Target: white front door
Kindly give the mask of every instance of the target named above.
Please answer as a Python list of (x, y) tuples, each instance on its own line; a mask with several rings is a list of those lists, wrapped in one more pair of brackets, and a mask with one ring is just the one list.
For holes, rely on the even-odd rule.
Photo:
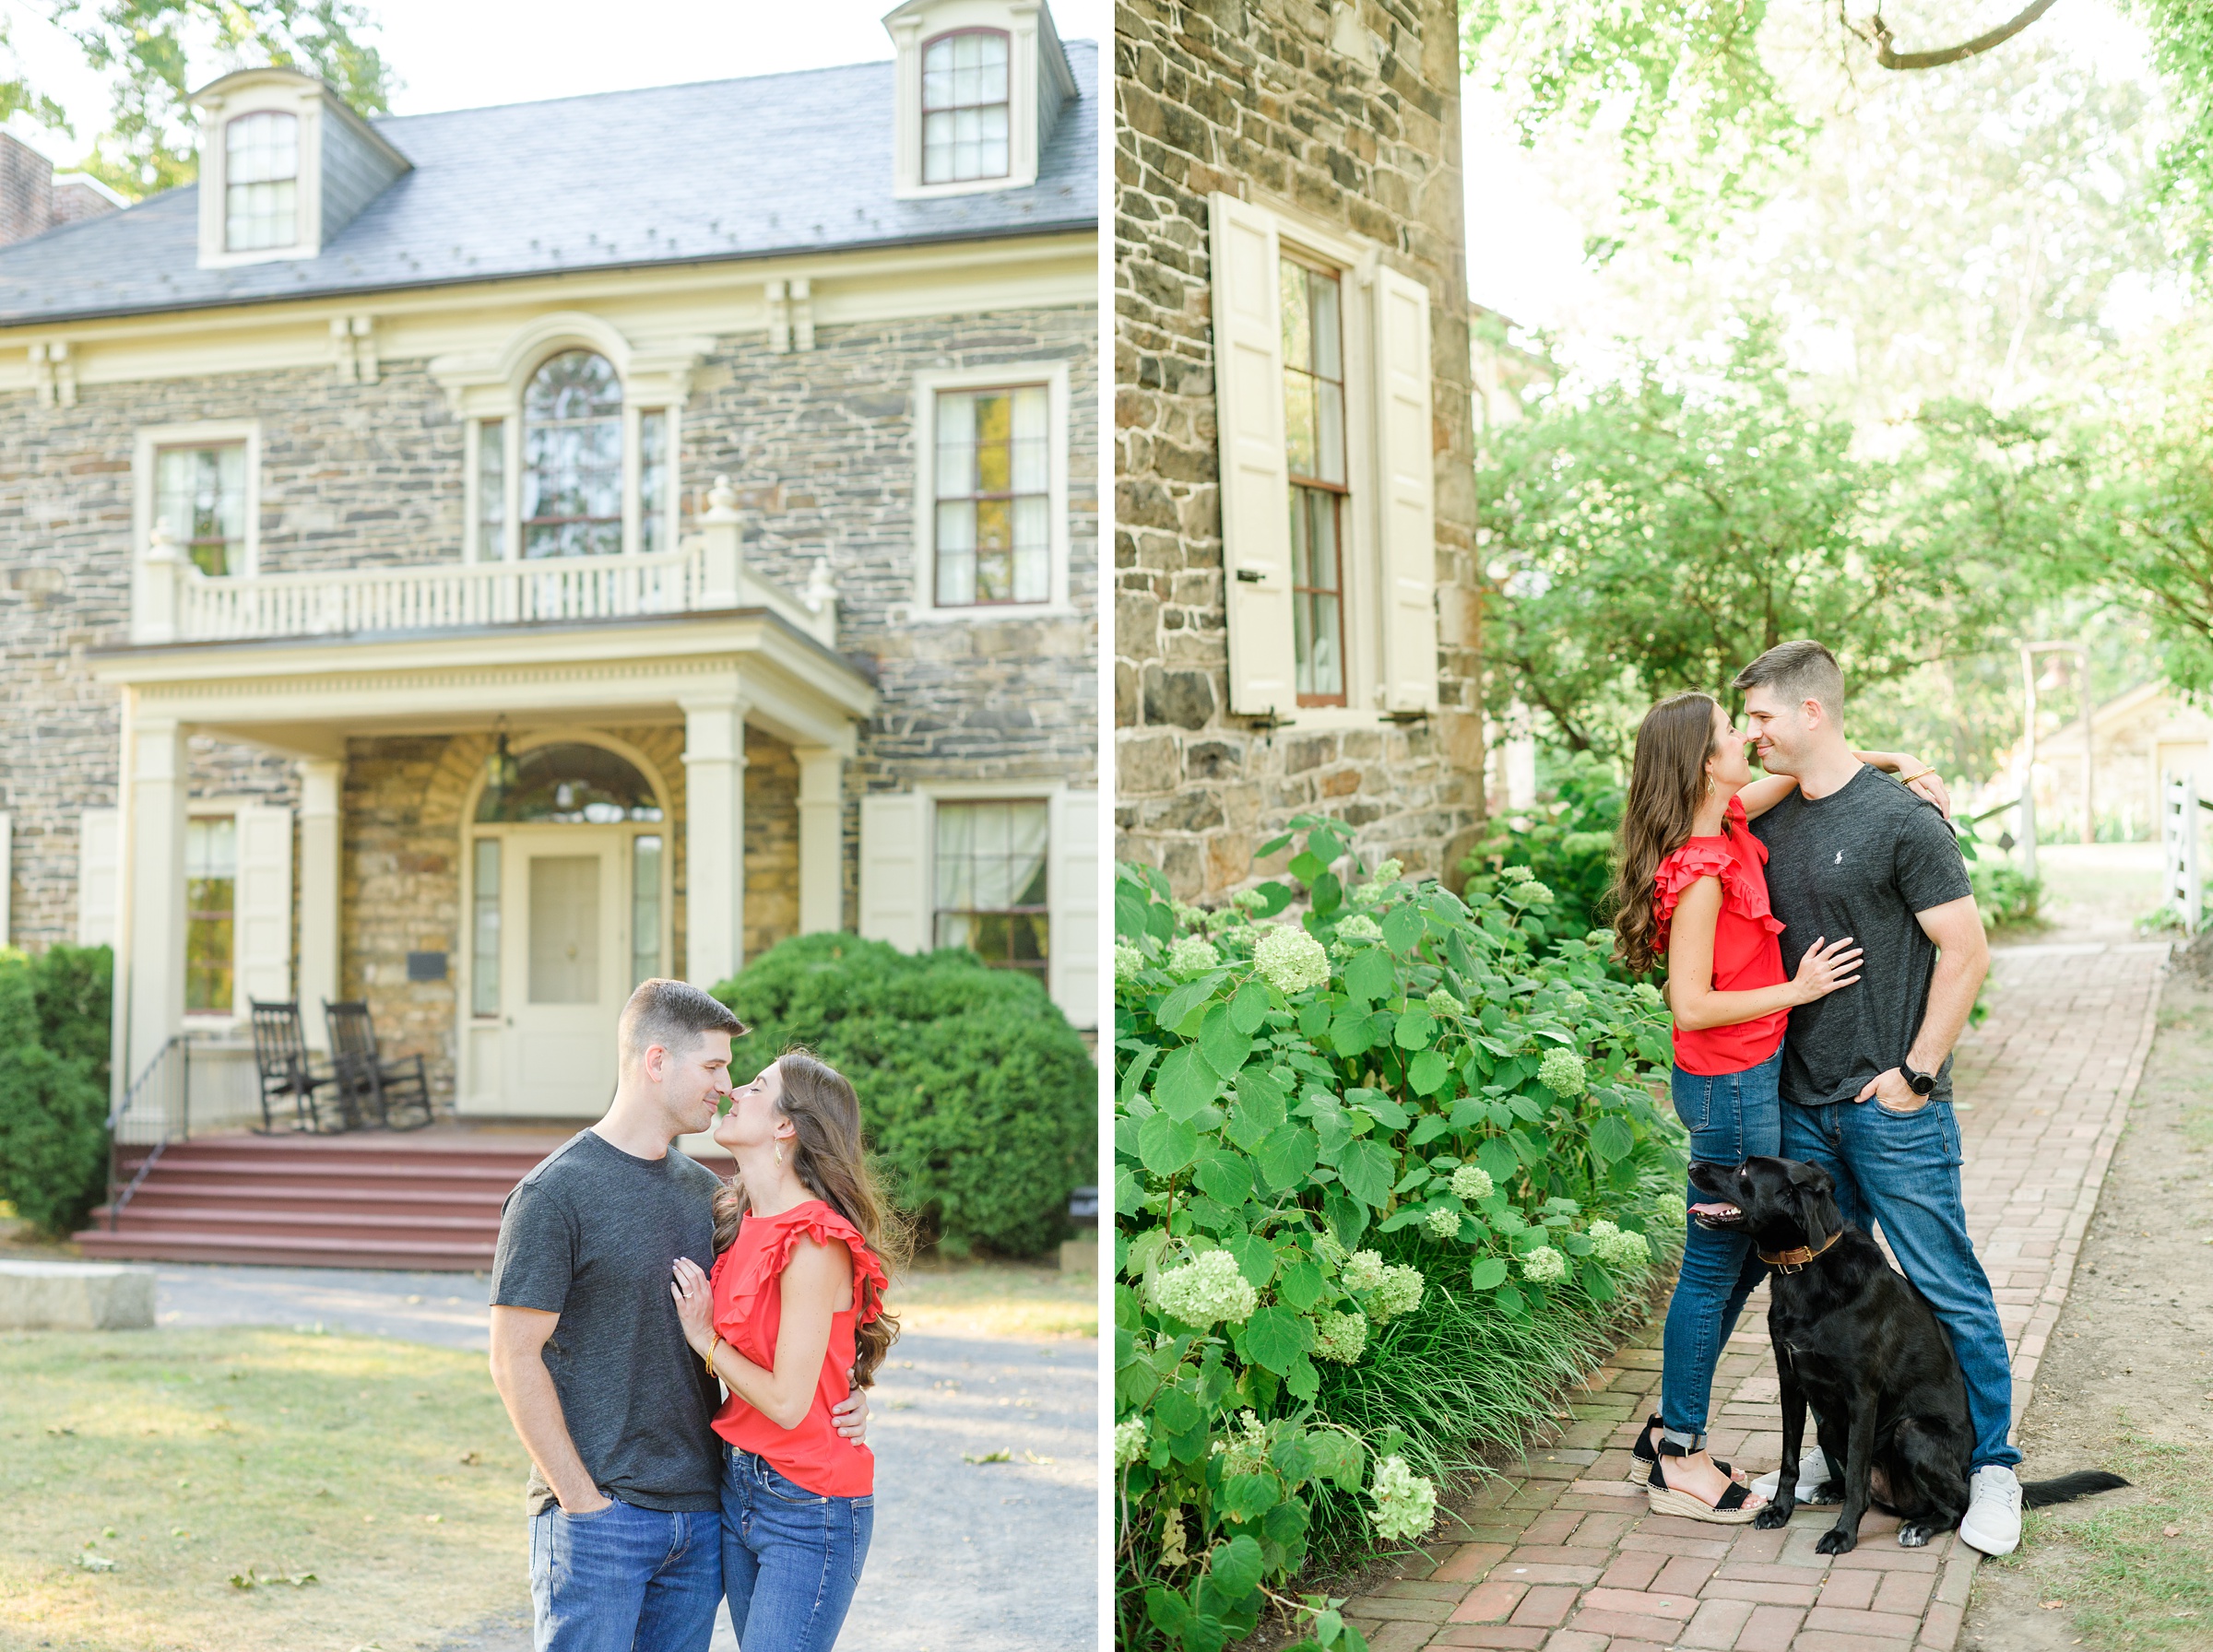
[(626, 866), (629, 833), (576, 826), (511, 830), (503, 845), (502, 977), (506, 989), (503, 1111), (533, 1115), (599, 1115), (611, 1099), (617, 1077), (617, 1020), (631, 985), (630, 899)]

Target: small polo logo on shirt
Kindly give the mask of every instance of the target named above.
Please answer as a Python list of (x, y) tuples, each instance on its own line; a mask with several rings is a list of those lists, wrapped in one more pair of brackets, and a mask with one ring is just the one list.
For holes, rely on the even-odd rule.
[(1841, 865), (1842, 856), (1840, 849), (1836, 854), (1834, 860), (1832, 864), (1838, 865)]

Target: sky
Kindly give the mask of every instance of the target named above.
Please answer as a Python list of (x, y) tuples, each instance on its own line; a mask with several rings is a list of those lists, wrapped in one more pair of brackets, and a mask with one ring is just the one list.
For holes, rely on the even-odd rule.
[[(366, 0), (382, 25), (377, 43), (405, 85), (392, 100), (394, 113), (411, 114), (887, 59), (893, 53), (881, 18), (894, 0), (624, 0), (611, 6), (606, 0)], [(0, 0), (14, 45), (37, 85), (61, 100), (77, 128), (77, 138), (43, 131), (18, 116), (7, 130), (65, 166), (78, 159), (105, 123), (109, 98), (103, 79), (86, 67), (73, 42), (48, 23), (35, 0)], [(1111, 27), (1110, 0), (1050, 0), (1056, 26), (1064, 39), (1103, 40)]]

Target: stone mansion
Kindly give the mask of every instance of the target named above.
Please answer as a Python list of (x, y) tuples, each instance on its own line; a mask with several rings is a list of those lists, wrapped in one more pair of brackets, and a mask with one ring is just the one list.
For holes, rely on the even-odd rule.
[(591, 1115), (612, 1090), (614, 1013), (636, 980), (665, 974), (712, 985), (787, 936), (842, 928), (912, 949), (955, 944), (1037, 976), (1077, 1026), (1097, 1024), (1097, 48), (1059, 39), (1043, 0), (908, 0), (888, 15), (892, 61), (504, 107), (363, 120), (320, 80), (283, 68), (241, 70), (200, 89), (198, 182), (123, 208), (54, 189), (41, 159), (0, 135), (0, 898), (9, 944), (112, 943), (122, 1087), (180, 1034), (238, 1050), (251, 999), (297, 999), (318, 1046), (324, 999), (366, 998), (387, 1050), (426, 1053), (438, 1092), (462, 1115)]

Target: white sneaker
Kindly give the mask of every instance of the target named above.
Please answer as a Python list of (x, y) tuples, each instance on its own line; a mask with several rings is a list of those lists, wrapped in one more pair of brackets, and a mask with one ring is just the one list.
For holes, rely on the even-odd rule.
[[(1828, 1462), (1818, 1444), (1806, 1446), (1800, 1458), (1796, 1499), (1801, 1504), (1811, 1504), (1819, 1501), (1807, 1494), (1822, 1486), (1832, 1478)], [(1771, 1503), (1778, 1494), (1780, 1483), (1780, 1468), (1756, 1480), (1751, 1483), (1750, 1490)]]
[(1999, 1465), (1987, 1465), (1975, 1470), (1970, 1479), (1970, 1504), (1959, 1528), (1962, 1541), (1990, 1556), (2001, 1556), (2011, 1552), (2018, 1544), (2021, 1529), (2022, 1490), (2012, 1469)]

